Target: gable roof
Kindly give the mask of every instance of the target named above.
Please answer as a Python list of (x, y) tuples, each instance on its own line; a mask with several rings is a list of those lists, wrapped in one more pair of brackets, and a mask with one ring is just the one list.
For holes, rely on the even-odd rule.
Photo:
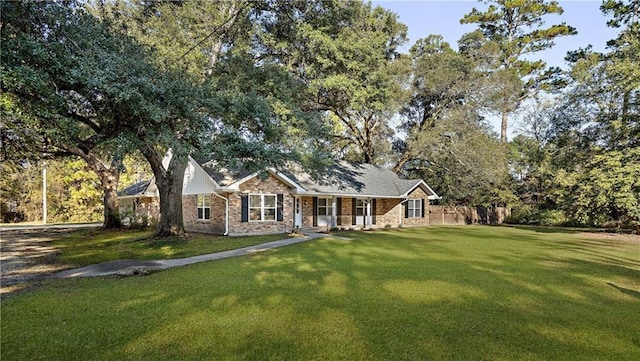
[[(344, 162), (340, 162), (323, 170), (318, 177), (314, 177), (309, 173), (305, 171), (298, 165), (291, 165), (287, 171), (281, 171), (271, 168), (266, 170), (271, 174), (291, 187), (296, 189), (296, 193), (312, 195), (338, 195), (358, 197), (375, 197), (404, 198), (417, 187), (421, 187), (431, 199), (439, 199), (437, 195), (423, 180), (417, 179), (409, 180), (403, 179), (391, 171), (369, 164), (355, 164)], [(258, 175), (260, 172), (251, 172), (245, 169), (231, 169), (223, 167), (216, 167), (216, 163), (211, 161), (199, 163), (209, 176), (220, 186), (229, 190), (237, 189), (238, 185)]]
[[(225, 167), (217, 168), (215, 162), (210, 161), (208, 162), (200, 163), (200, 165), (205, 172), (223, 189), (231, 191), (239, 189), (239, 185), (259, 175), (262, 172), (251, 172), (246, 169), (232, 169)], [(288, 178), (285, 174), (278, 172), (272, 168), (265, 170), (290, 187), (294, 188), (298, 191), (304, 191), (298, 184)]]
[(232, 169), (225, 167), (217, 167), (215, 162), (211, 161), (205, 162), (198, 162), (202, 168), (216, 183), (222, 187), (228, 187), (233, 184), (245, 178), (254, 174), (257, 175), (257, 172), (252, 172), (246, 169), (242, 168), (236, 169)]
[(315, 178), (301, 169), (291, 172), (288, 176), (305, 189), (307, 194), (322, 194), (400, 198), (405, 197), (418, 186), (422, 186), (427, 195), (438, 197), (425, 182), (419, 179), (406, 180), (401, 178), (392, 171), (369, 164), (355, 164), (344, 162), (340, 162), (327, 168), (320, 176)]

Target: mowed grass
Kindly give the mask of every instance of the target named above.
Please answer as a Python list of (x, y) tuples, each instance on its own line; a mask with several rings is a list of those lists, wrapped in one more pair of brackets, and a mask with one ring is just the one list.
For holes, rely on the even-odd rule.
[(69, 236), (56, 239), (52, 244), (59, 252), (59, 260), (67, 265), (82, 266), (123, 259), (153, 260), (160, 259), (180, 258), (235, 249), (287, 238), (287, 234), (259, 235), (255, 236), (233, 237), (218, 236), (209, 234), (191, 233), (185, 238), (148, 239), (153, 230), (111, 230), (107, 231), (95, 229), (72, 232)]
[(252, 255), (172, 269), (141, 277), (55, 280), (39, 289), (2, 300), (1, 356), (3, 360), (471, 360), (640, 360), (640, 243), (584, 239), (575, 234), (532, 228), (462, 226), (347, 233), (353, 240), (321, 239)]

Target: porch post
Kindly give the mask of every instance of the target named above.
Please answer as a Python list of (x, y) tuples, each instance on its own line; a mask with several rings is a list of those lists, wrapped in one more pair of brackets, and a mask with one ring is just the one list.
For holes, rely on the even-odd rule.
[(371, 222), (370, 223), (371, 207), (371, 198), (367, 198), (365, 203), (365, 214), (364, 225), (366, 229), (370, 228)]
[(332, 199), (332, 206), (331, 221), (330, 223), (332, 228), (336, 227), (337, 225), (336, 219), (337, 211), (336, 196), (333, 196)]

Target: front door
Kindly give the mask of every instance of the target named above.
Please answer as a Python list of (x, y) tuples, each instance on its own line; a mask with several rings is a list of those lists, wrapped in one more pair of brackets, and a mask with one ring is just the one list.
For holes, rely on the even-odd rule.
[(301, 228), (302, 226), (302, 216), (301, 197), (295, 197), (294, 200), (294, 228)]

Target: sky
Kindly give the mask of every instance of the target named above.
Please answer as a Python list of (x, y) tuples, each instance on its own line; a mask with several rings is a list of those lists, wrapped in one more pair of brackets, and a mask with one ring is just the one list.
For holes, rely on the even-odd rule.
[[(457, 40), (465, 33), (472, 31), (477, 28), (475, 24), (465, 25), (460, 24), (459, 20), (474, 8), (483, 9), (484, 4), (477, 1), (467, 0), (439, 1), (427, 0), (380, 0), (372, 1), (372, 5), (378, 5), (388, 9), (397, 14), (401, 22), (408, 26), (408, 33), (409, 41), (404, 50), (408, 51), (409, 47), (417, 40), (431, 34), (440, 34), (453, 47), (457, 49)], [(539, 53), (539, 57), (546, 61), (551, 66), (567, 67), (564, 60), (567, 51), (574, 50), (592, 44), (595, 51), (605, 51), (607, 41), (616, 37), (617, 31), (606, 26), (607, 19), (600, 10), (601, 1), (559, 1), (565, 12), (561, 15), (548, 15), (543, 18), (548, 26), (564, 22), (577, 29), (578, 35), (557, 38), (555, 47), (550, 50)]]
[[(463, 25), (458, 21), (475, 7), (482, 11), (487, 5), (474, 0), (455, 0), (447, 1), (425, 0), (378, 0), (371, 1), (374, 6), (378, 5), (390, 10), (398, 15), (400, 22), (407, 24), (409, 41), (402, 50), (407, 53), (409, 48), (419, 39), (431, 34), (439, 34), (456, 50), (457, 42), (464, 33), (471, 32), (477, 28), (476, 24)], [(605, 52), (607, 41), (617, 37), (617, 29), (608, 28), (606, 24), (608, 18), (604, 16), (600, 10), (601, 1), (591, 0), (558, 1), (565, 12), (561, 15), (546, 15), (543, 19), (548, 26), (564, 22), (577, 29), (578, 35), (560, 37), (555, 40), (556, 45), (551, 49), (526, 57), (533, 60), (541, 59), (546, 61), (549, 66), (556, 66), (568, 70), (568, 66), (564, 59), (568, 51), (576, 50), (591, 45), (595, 51)], [(510, 140), (518, 131), (518, 121), (512, 114), (509, 126), (508, 136)], [(491, 116), (487, 119), (498, 134), (500, 126), (500, 119), (496, 116)]]

